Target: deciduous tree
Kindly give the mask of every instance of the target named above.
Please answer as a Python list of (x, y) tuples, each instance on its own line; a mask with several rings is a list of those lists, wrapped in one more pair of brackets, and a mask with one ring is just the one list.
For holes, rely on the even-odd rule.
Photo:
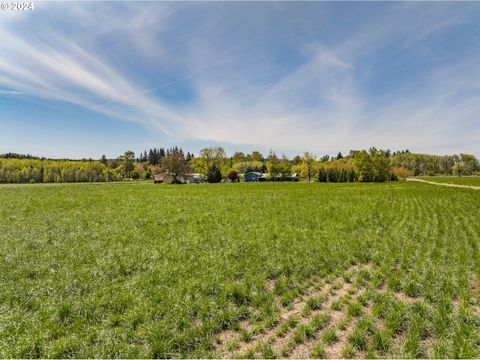
[(123, 168), (123, 172), (125, 176), (125, 177), (129, 177), (131, 171), (134, 170), (134, 164), (135, 156), (134, 152), (130, 151), (126, 151), (120, 158), (121, 163)]
[(200, 150), (199, 156), (192, 160), (192, 165), (194, 170), (204, 175), (208, 175), (209, 171), (215, 167), (219, 169), (221, 168), (225, 160), (226, 155), (225, 150), (221, 147), (208, 147)]
[(181, 178), (187, 175), (190, 171), (189, 167), (185, 159), (183, 152), (177, 149), (170, 149), (167, 153), (165, 157), (163, 157), (160, 163), (160, 170), (164, 173), (168, 175), (172, 178), (172, 183), (179, 183)]
[(316, 171), (316, 155), (313, 154), (309, 152), (305, 152), (303, 156), (301, 166), (302, 164), (302, 175), (307, 178), (310, 183), (312, 177)]

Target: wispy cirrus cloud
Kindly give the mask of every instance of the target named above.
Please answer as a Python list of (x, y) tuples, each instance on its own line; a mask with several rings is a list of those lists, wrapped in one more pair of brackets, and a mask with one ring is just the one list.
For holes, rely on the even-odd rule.
[(480, 26), (474, 21), (480, 14), (479, 4), (462, 4), (454, 7), (448, 4), (364, 3), (347, 7), (343, 3), (143, 3), (139, 6), (132, 3), (80, 3), (41, 3), (36, 16), (13, 18), (0, 24), (3, 40), (0, 45), (0, 87), (49, 101), (66, 102), (115, 119), (135, 123), (158, 132), (159, 136), (185, 143), (203, 141), (292, 152), (309, 149), (320, 153), (374, 146), (413, 149), (419, 151), (476, 151), (474, 143), (480, 139), (480, 127), (476, 120), (480, 114), (479, 62)]
[[(116, 69), (113, 61), (99, 55), (99, 49), (83, 38), (85, 34), (75, 32), (70, 36), (60, 35), (55, 30), (55, 22), (41, 20), (33, 23), (42, 30), (36, 35), (26, 34), (17, 29), (27, 26), (35, 27), (26, 19), (18, 18), (1, 27), (3, 40), (0, 46), (3, 55), (0, 59), (0, 84), (17, 89), (26, 94), (47, 100), (64, 101), (125, 121), (132, 121), (157, 128), (166, 133), (171, 133), (172, 121), (181, 122), (177, 115), (166, 107), (160, 99), (152, 97), (133, 80)], [(80, 4), (72, 4), (73, 8), (68, 4), (59, 5), (64, 7), (65, 18), (70, 18), (71, 22), (79, 21), (87, 15), (92, 23), (97, 15), (83, 11)], [(106, 30), (105, 24), (92, 32), (91, 37), (102, 36)], [(47, 8), (40, 7), (39, 11), (45, 11), (57, 5), (49, 3)], [(136, 18), (145, 19), (144, 13), (139, 13)], [(110, 22), (111, 30), (115, 30), (115, 23)], [(121, 22), (117, 21), (116, 26), (120, 27)], [(139, 25), (132, 25), (135, 29)], [(133, 29), (130, 35), (134, 35)], [(124, 101), (130, 98), (130, 102)]]
[(10, 90), (0, 89), (0, 95), (22, 95), (23, 93), (24, 92), (14, 90)]

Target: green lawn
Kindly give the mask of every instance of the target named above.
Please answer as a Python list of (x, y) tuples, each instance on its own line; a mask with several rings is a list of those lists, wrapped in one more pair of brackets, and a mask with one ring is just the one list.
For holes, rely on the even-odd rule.
[(108, 357), (276, 357), (285, 356), (374, 357), (480, 357), (480, 334), (478, 279), (480, 272), (480, 229), (479, 214), (480, 192), (409, 182), (379, 184), (257, 183), (170, 186), (141, 183), (0, 185), (0, 357)]
[(462, 185), (475, 186), (480, 186), (480, 176), (466, 176), (462, 177), (448, 176), (421, 176), (423, 177), (418, 177), (421, 179), (434, 182), (443, 183), (458, 184)]

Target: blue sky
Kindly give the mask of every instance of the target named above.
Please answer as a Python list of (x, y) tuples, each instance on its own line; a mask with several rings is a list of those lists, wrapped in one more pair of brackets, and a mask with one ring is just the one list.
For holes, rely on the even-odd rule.
[(468, 152), (480, 156), (480, 3), (416, 2), (114, 2), (37, 2), (32, 12), (0, 12), (0, 153), (9, 151), (55, 157), (114, 157), (129, 149), (138, 152), (148, 148), (181, 145), (186, 150), (195, 152), (207, 145), (222, 145), (229, 151), (273, 150), (290, 155), (310, 151), (321, 155), (373, 146), (438, 154)]

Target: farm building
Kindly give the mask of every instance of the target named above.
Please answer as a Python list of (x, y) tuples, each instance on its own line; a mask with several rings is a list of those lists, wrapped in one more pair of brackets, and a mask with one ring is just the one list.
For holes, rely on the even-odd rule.
[[(192, 173), (184, 176), (178, 176), (177, 179), (180, 183), (188, 184), (191, 183), (200, 183), (204, 182), (204, 176), (201, 174), (196, 173)], [(169, 183), (173, 182), (173, 177), (170, 175), (163, 173), (159, 173), (154, 175), (154, 183), (162, 183), (164, 182)]]
[(244, 175), (244, 180), (247, 182), (266, 181), (266, 174), (265, 174), (258, 172), (249, 172)]
[(165, 174), (163, 173), (159, 173), (154, 175), (154, 183), (163, 183), (165, 179)]
[(203, 183), (205, 179), (204, 176), (204, 175), (197, 173), (192, 173), (187, 176), (185, 180), (186, 180), (186, 183)]

